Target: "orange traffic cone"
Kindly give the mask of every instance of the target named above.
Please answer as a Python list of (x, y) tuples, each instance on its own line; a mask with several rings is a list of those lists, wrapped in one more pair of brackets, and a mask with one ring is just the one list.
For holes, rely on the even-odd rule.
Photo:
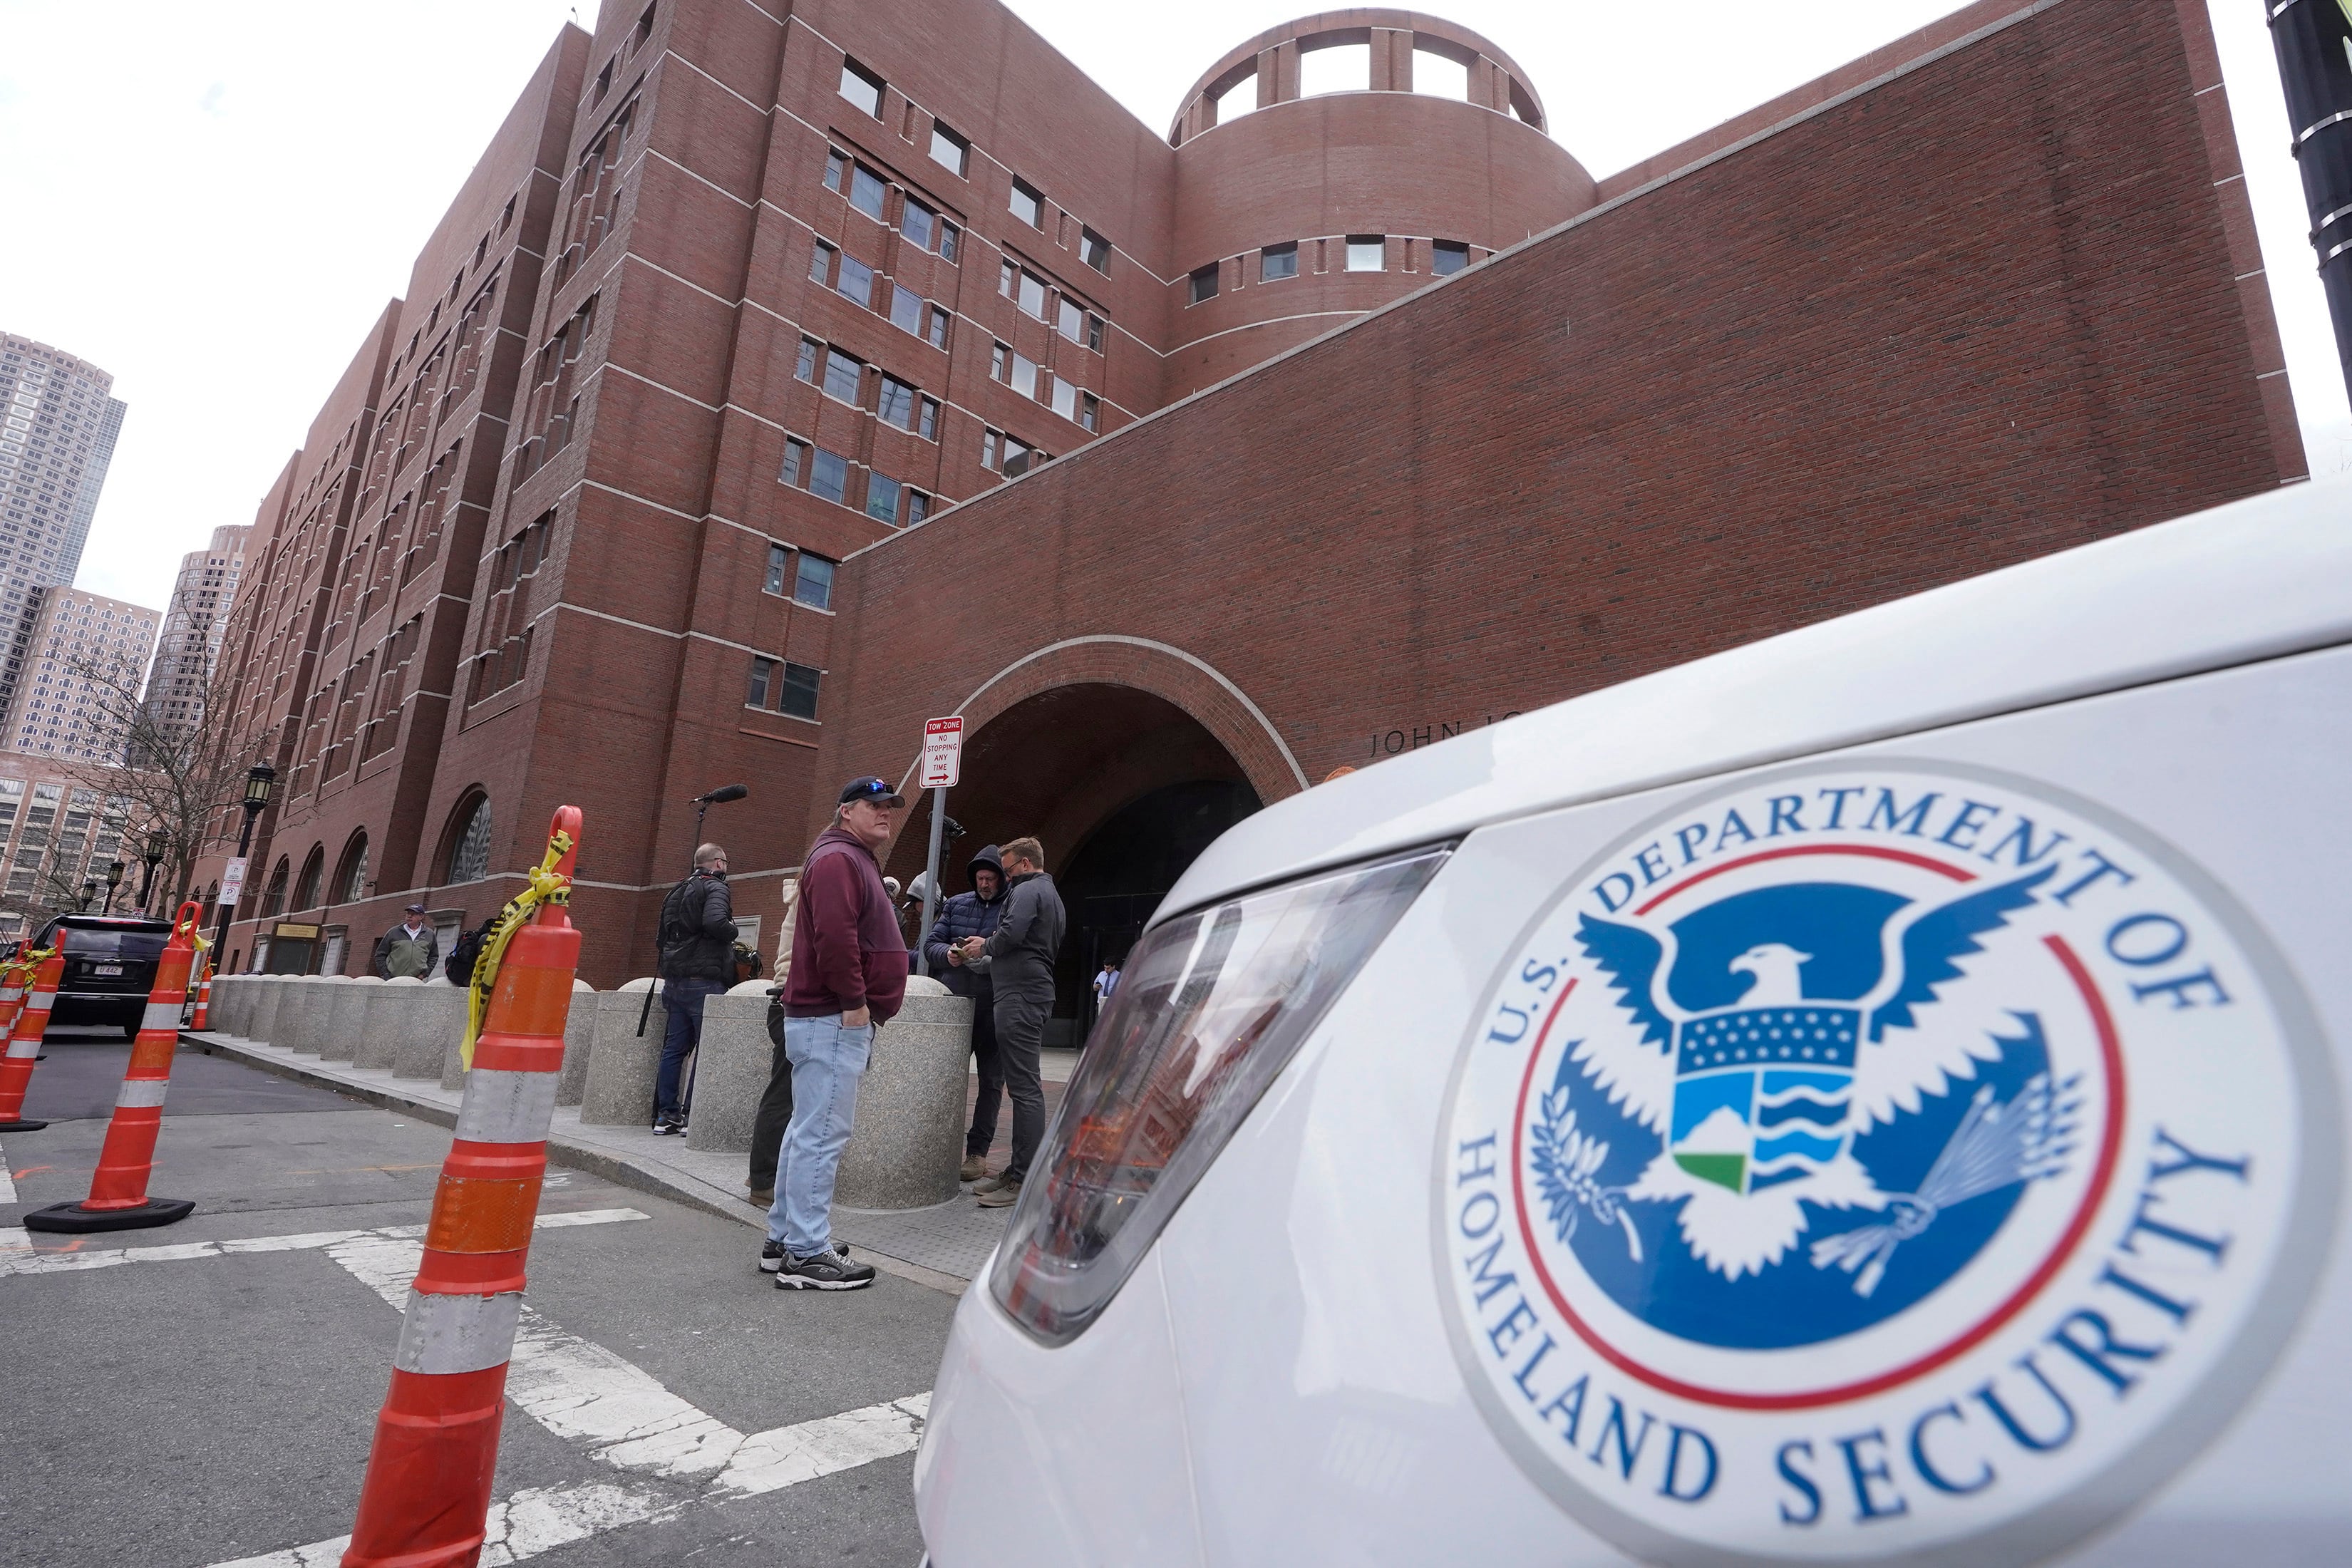
[(23, 1119), (21, 1114), (25, 1096), (46, 1030), (65, 963), (60, 947), (27, 956), (37, 961), (24, 1002), (12, 1025), (4, 1058), (0, 1057), (0, 1131), (32, 1131), (47, 1126), (46, 1121)]
[(581, 936), (565, 913), (582, 818), (577, 807), (563, 806), (555, 814), (547, 857), (526, 891), (504, 910), (477, 966), (477, 1005), (482, 979), (496, 975), (467, 1077), (455, 1139), (445, 1163), (373, 1442), (344, 1568), (457, 1568), (477, 1563), (485, 1537), (503, 1406), (503, 1390), (525, 1283), (525, 1267), (541, 1182)]
[(209, 1029), (208, 1010), (212, 979), (208, 964), (197, 989), (195, 1004), (189, 1026), (197, 1031)]
[(194, 949), (194, 939), (202, 906), (192, 900), (182, 905), (159, 962), (155, 980), (102, 1146), (89, 1197), (79, 1204), (60, 1203), (26, 1214), (21, 1222), (27, 1230), (78, 1233), (155, 1227), (185, 1219), (194, 1206), (193, 1200), (149, 1198), (147, 1192)]
[(26, 993), (30, 967), (12, 957), (0, 969), (0, 1037), (12, 1027), (22, 1008)]

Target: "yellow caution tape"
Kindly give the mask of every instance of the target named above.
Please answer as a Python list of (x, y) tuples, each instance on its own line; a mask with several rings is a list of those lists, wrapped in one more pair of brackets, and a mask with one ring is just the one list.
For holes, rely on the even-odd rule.
[(572, 879), (556, 874), (555, 868), (574, 844), (570, 835), (559, 829), (551, 836), (542, 866), (528, 870), (528, 887), (504, 906), (478, 955), (469, 985), (467, 1026), (461, 1047), (461, 1062), (470, 1071), (475, 1045), (481, 1031), (490, 997), (509, 939), (541, 904), (568, 905)]

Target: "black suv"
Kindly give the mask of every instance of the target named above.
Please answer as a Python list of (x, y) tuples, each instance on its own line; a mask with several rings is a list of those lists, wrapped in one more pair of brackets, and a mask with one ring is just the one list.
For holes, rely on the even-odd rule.
[(169, 922), (137, 916), (74, 915), (61, 916), (42, 929), (32, 946), (47, 949), (55, 939), (62, 938), (65, 966), (50, 1019), (59, 1026), (115, 1026), (130, 1039), (137, 1036), (163, 952), (173, 928)]

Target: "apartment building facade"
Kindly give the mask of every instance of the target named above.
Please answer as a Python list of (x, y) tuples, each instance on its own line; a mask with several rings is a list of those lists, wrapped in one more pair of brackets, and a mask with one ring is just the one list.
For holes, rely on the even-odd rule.
[(251, 525), (231, 525), (214, 530), (206, 548), (184, 555), (166, 609), (143, 693), (143, 736), (152, 743), (180, 749), (189, 745), (205, 718), (210, 686), (227, 628), (228, 616), (243, 570), (247, 545), (254, 531)]
[[(2300, 476), (2301, 454), (2250, 237), (2200, 7), (1983, 4), (1640, 167), (1597, 181), (1549, 137), (1537, 86), (1490, 40), (1416, 12), (1329, 11), (1245, 41), (1210, 65), (1164, 134), (1139, 122), (993, 0), (874, 0), (766, 8), (715, 0), (612, 0), (592, 33), (566, 29), (264, 505), (228, 637), (239, 736), (284, 782), (258, 837), (233, 958), (279, 922), (363, 931), (420, 897), (453, 926), (493, 911), (566, 801), (588, 815), (575, 910), (595, 984), (646, 971), (658, 894), (688, 861), (698, 795), (739, 781), (753, 794), (709, 821), (733, 856), (738, 905), (772, 949), (783, 887), (842, 776), (907, 769), (927, 714), (964, 711), (975, 735), (958, 817), (983, 838), (1040, 827), (1102, 911), (1080, 934), (1108, 952), (1205, 835), (1333, 768), (1811, 618)], [(1977, 227), (1938, 220), (1916, 194), (1958, 181), (1979, 191)], [(2151, 239), (2090, 195), (2114, 188), (2163, 213)], [(2128, 105), (2132, 137), (2097, 129)]]
[(6, 724), (27, 659), (43, 590), (73, 582), (127, 406), (111, 395), (112, 375), (63, 351), (15, 333), (0, 332), (0, 724)]
[(108, 768), (121, 763), (128, 719), (150, 667), (162, 617), (156, 610), (68, 586), (42, 589), (26, 646), (26, 667), (1, 733), (13, 751), (68, 763)]

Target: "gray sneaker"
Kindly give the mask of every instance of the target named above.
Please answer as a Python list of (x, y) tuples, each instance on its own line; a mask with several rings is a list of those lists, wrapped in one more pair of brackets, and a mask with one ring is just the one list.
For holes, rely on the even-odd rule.
[(773, 1279), (776, 1289), (851, 1290), (871, 1286), (877, 1271), (870, 1265), (850, 1259), (836, 1252), (829, 1251), (806, 1258), (786, 1254)]
[(1005, 1174), (1001, 1172), (976, 1182), (971, 1190), (976, 1194), (987, 1194), (1000, 1190), (1009, 1184), (1018, 1186), (1017, 1180), (1009, 1184)]

